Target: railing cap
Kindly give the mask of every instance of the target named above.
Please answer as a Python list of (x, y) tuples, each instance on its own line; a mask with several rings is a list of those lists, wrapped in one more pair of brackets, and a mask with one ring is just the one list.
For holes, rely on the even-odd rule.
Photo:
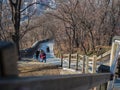
[(13, 43), (4, 41), (0, 41), (0, 49), (5, 49), (10, 47), (13, 46)]

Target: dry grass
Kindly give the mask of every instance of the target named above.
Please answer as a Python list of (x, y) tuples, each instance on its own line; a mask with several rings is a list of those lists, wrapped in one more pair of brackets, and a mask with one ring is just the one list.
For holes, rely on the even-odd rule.
[(37, 61), (33, 60), (22, 60), (24, 61), (20, 61), (19, 60), (18, 65), (19, 76), (36, 76), (51, 75), (59, 75), (61, 70), (61, 69), (58, 68), (58, 66), (48, 64), (44, 63), (41, 63)]
[(39, 76), (52, 75), (59, 75), (60, 74), (60, 70), (58, 69), (46, 69), (48, 70), (44, 70), (38, 71), (40, 70), (36, 71), (38, 70), (34, 71), (22, 72), (19, 73), (20, 78), (22, 75), (22, 77), (25, 76)]
[(34, 60), (26, 59), (18, 62), (18, 67), (19, 75), (20, 77), (29, 76), (43, 76), (47, 75), (45, 76), (50, 75), (56, 75), (71, 74), (79, 74), (76, 72), (71, 71), (67, 70), (64, 70), (59, 67), (60, 66), (55, 65), (51, 65), (46, 63), (42, 63)]

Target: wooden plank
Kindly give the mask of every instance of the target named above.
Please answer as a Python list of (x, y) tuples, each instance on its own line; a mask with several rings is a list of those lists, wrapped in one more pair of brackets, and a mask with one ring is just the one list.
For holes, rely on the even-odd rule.
[(78, 59), (76, 58), (71, 58), (71, 61), (76, 61)]
[(96, 58), (97, 58), (95, 54), (93, 57), (93, 64), (92, 69), (92, 73), (96, 73)]
[(79, 53), (78, 58), (81, 59), (82, 59), (84, 55), (80, 55)]
[(118, 44), (114, 42), (112, 43), (112, 47), (110, 59), (110, 67), (112, 65), (115, 55), (115, 54)]
[(69, 54), (63, 54), (62, 58), (63, 56), (63, 60), (69, 60)]
[(71, 54), (71, 57), (76, 57), (77, 55), (77, 53), (73, 54)]
[(63, 60), (69, 60), (69, 57), (65, 57), (67, 58), (63, 58)]
[(63, 54), (63, 57), (69, 57), (69, 54)]
[(78, 70), (78, 53), (77, 55), (76, 66), (76, 70)]
[(89, 61), (88, 56), (85, 57), (86, 61), (86, 64), (85, 73), (88, 73), (88, 67)]
[(60, 54), (61, 62), (61, 67), (63, 67), (63, 54)]
[(110, 59), (110, 55), (107, 55), (105, 56), (98, 59), (97, 57), (97, 61), (99, 62), (102, 62), (103, 60), (103, 62), (107, 60), (108, 60), (109, 63)]
[(71, 61), (71, 54), (69, 54), (69, 67), (70, 69)]
[(94, 57), (89, 57), (88, 59), (90, 60), (94, 60)]
[(71, 61), (77, 61), (77, 54), (71, 54)]
[(106, 82), (110, 80), (110, 75), (112, 74), (108, 73), (100, 73), (98, 74), (85, 74), (69, 75), (49, 76), (33, 77), (20, 78), (8, 79), (0, 79), (0, 89), (3, 90), (88, 90), (94, 87)]
[[(111, 52), (111, 50), (107, 51), (109, 52), (106, 52), (103, 54), (97, 57), (97, 61), (103, 61), (105, 57), (109, 57), (110, 56)], [(109, 60), (110, 58), (107, 59)]]
[(86, 59), (84, 54), (83, 59), (83, 64), (82, 69), (82, 73), (85, 73), (85, 61)]

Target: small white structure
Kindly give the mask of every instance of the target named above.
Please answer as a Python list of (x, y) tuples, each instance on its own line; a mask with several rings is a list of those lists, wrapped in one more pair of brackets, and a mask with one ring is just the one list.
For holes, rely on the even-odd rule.
[(51, 41), (45, 42), (40, 44), (40, 46), (39, 50), (43, 50), (46, 54), (47, 58), (51, 58), (55, 57), (54, 54), (53, 50), (54, 44), (54, 40), (49, 40)]

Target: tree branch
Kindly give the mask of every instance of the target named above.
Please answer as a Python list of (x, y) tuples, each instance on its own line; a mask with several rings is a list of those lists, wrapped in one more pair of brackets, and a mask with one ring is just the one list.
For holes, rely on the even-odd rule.
[(49, 5), (39, 2), (35, 2), (30, 4), (20, 11), (21, 12), (25, 11), (26, 9), (36, 4), (44, 5), (45, 6), (51, 9), (53, 9), (55, 8), (51, 8)]

